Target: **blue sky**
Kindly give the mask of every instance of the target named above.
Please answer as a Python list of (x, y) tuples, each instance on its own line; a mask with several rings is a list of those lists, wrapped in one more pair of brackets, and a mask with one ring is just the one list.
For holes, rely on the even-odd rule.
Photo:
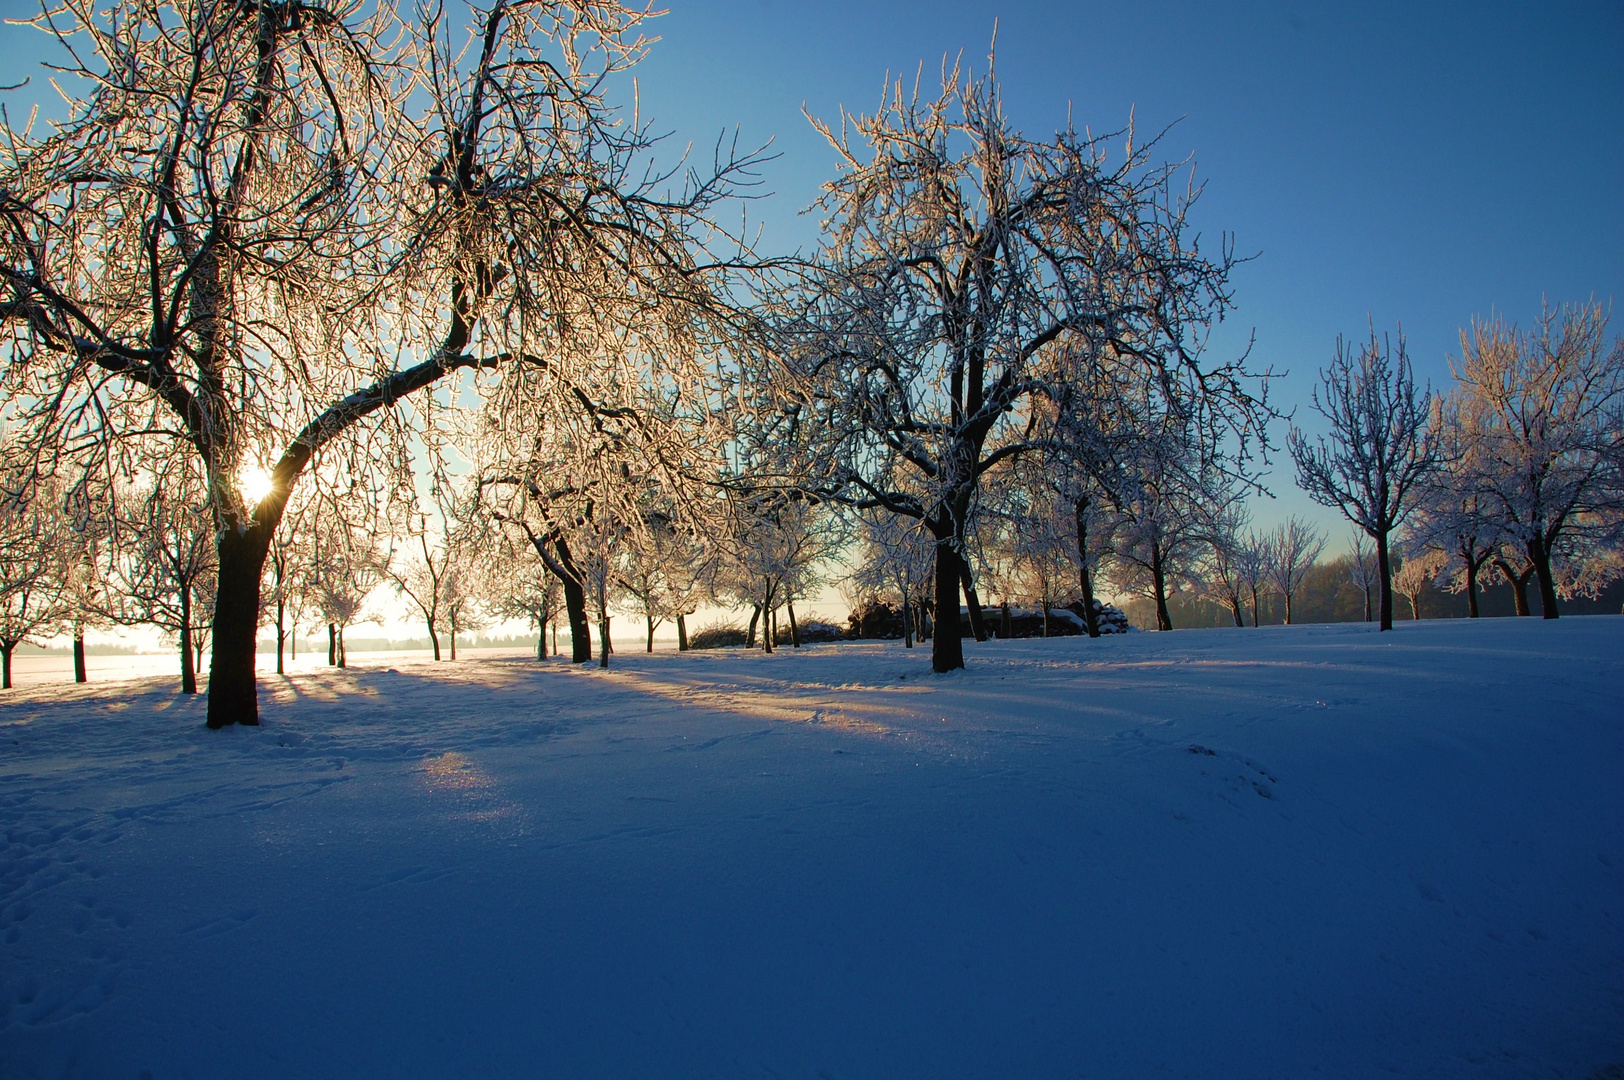
[[(1163, 145), (1170, 159), (1193, 154), (1208, 185), (1197, 216), (1208, 236), (1233, 232), (1240, 250), (1259, 255), (1237, 274), (1238, 309), (1217, 347), (1236, 349), (1255, 328), (1257, 365), (1290, 372), (1274, 393), (1309, 428), (1308, 390), (1339, 334), (1403, 325), (1419, 371), (1436, 385), (1448, 381), (1446, 356), (1458, 350), (1458, 328), (1494, 310), (1527, 324), (1542, 302), (1624, 298), (1624, 4), (1390, 3), (1347, 4), (1146, 2), (1040, 3), (788, 3), (777, 0), (678, 1), (650, 27), (663, 38), (638, 70), (644, 114), (707, 157), (714, 138), (737, 127), (745, 144), (772, 140), (780, 157), (764, 171), (769, 197), (753, 205), (768, 251), (812, 245), (817, 221), (802, 214), (834, 160), (800, 112), (833, 118), (841, 105), (867, 112), (877, 103), (886, 73), (936, 77), (946, 53), (982, 68), (995, 22), (1007, 116), (1028, 134), (1041, 135), (1063, 124), (1069, 107), (1078, 124), (1114, 131), (1134, 110), (1142, 133), (1178, 121)], [(13, 81), (40, 55), (33, 31), (0, 27), (0, 81)], [(1299, 511), (1334, 523), (1294, 491), (1287, 462), (1269, 480), (1280, 501), (1257, 507), (1260, 521)], [(0, 11), (11, 18), (34, 10), (26, 0), (0, 0)]]

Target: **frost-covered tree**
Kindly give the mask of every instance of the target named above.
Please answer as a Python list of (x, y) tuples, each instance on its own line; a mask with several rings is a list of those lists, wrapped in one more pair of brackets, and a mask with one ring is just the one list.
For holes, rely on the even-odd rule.
[(152, 459), (118, 498), (113, 589), (108, 591), (112, 620), (122, 625), (152, 625), (173, 635), (181, 656), (182, 694), (197, 694), (198, 647), (214, 602), (218, 566), (214, 517), (210, 511), (205, 480), (193, 459), (179, 453)]
[(1313, 391), (1313, 407), (1329, 424), (1329, 434), (1311, 439), (1295, 426), (1287, 439), (1300, 487), (1316, 502), (1336, 509), (1371, 537), (1375, 545), (1380, 583), (1380, 630), (1392, 629), (1391, 536), (1415, 508), (1419, 490), (1440, 465), (1440, 451), (1429, 422), (1433, 397), (1429, 386), (1417, 388), (1401, 332), (1395, 347), (1390, 337), (1378, 336), (1372, 325), (1369, 340), (1356, 349), (1339, 336), (1332, 363), (1320, 371), (1321, 385)]
[[(9, 467), (0, 478), (0, 688), (12, 689), (12, 656), (18, 644), (56, 634), (66, 613), (63, 608), (65, 567), (62, 557), (63, 533), (59, 509), (53, 504), (56, 491), (21, 469)], [(11, 449), (0, 441), (0, 449)]]
[[(1454, 371), (1458, 381), (1453, 402), (1464, 442), (1472, 452), (1459, 478), (1463, 490), (1475, 498), (1476, 512), (1520, 552), (1537, 581), (1544, 618), (1557, 618), (1561, 562), (1581, 563), (1604, 551), (1624, 508), (1619, 462), (1624, 453), (1624, 339), (1607, 340), (1607, 312), (1597, 303), (1545, 310), (1533, 331), (1525, 333), (1499, 319), (1475, 322), (1462, 336), (1462, 355)], [(1516, 580), (1513, 561), (1504, 559), (1503, 574)]]
[(856, 531), (858, 540), (856, 565), (848, 578), (854, 611), (871, 602), (893, 603), (902, 614), (904, 647), (912, 649), (916, 640), (927, 638), (925, 613), (931, 603), (934, 545), (917, 520), (879, 509), (860, 512)]
[(1361, 530), (1355, 530), (1351, 538), (1351, 550), (1349, 566), (1349, 582), (1363, 596), (1363, 621), (1370, 622), (1373, 617), (1372, 592), (1379, 588), (1379, 571), (1374, 550), (1367, 535)]
[(896, 82), (873, 115), (843, 115), (840, 126), (814, 122), (840, 156), (840, 171), (818, 204), (828, 226), (818, 272), (807, 286), (784, 301), (784, 355), (808, 422), (820, 422), (830, 441), (828, 479), (860, 507), (879, 507), (923, 522), (936, 545), (934, 670), (949, 671), (965, 663), (955, 614), (969, 565), (974, 511), (984, 475), (1002, 461), (1030, 451), (1028, 405), (1057, 393), (1081, 367), (1104, 361), (1156, 372), (1168, 393), (1209, 419), (1251, 435), (1261, 414), (1240, 365), (1200, 366), (1197, 345), (1206, 327), (1229, 307), (1229, 253), (1203, 254), (1186, 218), (1197, 189), (1174, 183), (1179, 168), (1156, 163), (1154, 147), (1125, 134), (1120, 157), (1108, 153), (1107, 141), (1067, 128), (1044, 140), (1023, 136), (1006, 118), (995, 78), (970, 76), (956, 66), (944, 71), (940, 94), (923, 96)]
[(1208, 599), (1230, 611), (1236, 627), (1244, 627), (1243, 601), (1248, 589), (1246, 539), (1242, 531), (1245, 524), (1244, 509), (1238, 502), (1214, 516), (1207, 538), (1208, 548), (1198, 572), (1198, 588)]
[(1443, 572), (1447, 558), (1445, 553), (1435, 548), (1422, 547), (1406, 555), (1393, 579), (1394, 587), (1405, 597), (1411, 608), (1413, 619), (1419, 621), (1421, 617), (1421, 598), (1427, 588), (1435, 584), (1439, 576)]
[(1323, 550), (1325, 543), (1323, 535), (1311, 524), (1294, 517), (1279, 525), (1268, 538), (1265, 550), (1268, 579), (1276, 591), (1282, 595), (1284, 603), (1284, 623), (1290, 626), (1292, 619), (1292, 600)]
[[(655, 139), (612, 107), (607, 94), (648, 48), (640, 29), (651, 13), (610, 1), (488, 0), (467, 7), (468, 26), (458, 31), (444, 7), (428, 3), (403, 20), (391, 4), (63, 1), (34, 21), (64, 46), (65, 117), (36, 131), (6, 124), (0, 155), (0, 327), (7, 349), (5, 384), (30, 405), (18, 424), (36, 456), (47, 460), (68, 444), (112, 447), (129, 432), (178, 427), (203, 476), (218, 536), (219, 585), (208, 723), (257, 723), (254, 658), (263, 566), (294, 485), (335, 441), (367, 439), (367, 417), (412, 408), (419, 419), (435, 414), (422, 390), (467, 371), (582, 370), (601, 356), (574, 348), (599, 322), (618, 326), (710, 302), (720, 270), (702, 246), (725, 235), (709, 219), (747, 162), (723, 159), (714, 171), (674, 177), (649, 163)], [(270, 474), (269, 491), (252, 504), (243, 490), (253, 459)]]

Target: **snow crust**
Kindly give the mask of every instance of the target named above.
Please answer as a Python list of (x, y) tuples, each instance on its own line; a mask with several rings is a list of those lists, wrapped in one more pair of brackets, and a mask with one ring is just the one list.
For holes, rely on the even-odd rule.
[(866, 643), (761, 653), (623, 654), (608, 672), (515, 658), (313, 672), (262, 681), (264, 728), (206, 732), (202, 700), (180, 699), (169, 676), (111, 685), (25, 687), (0, 703), (0, 1077), (222, 1077), (1593, 1077), (1624, 1061), (1624, 618), (1407, 623), (1385, 636), (1357, 624), (968, 643), (969, 671), (934, 677), (926, 651)]

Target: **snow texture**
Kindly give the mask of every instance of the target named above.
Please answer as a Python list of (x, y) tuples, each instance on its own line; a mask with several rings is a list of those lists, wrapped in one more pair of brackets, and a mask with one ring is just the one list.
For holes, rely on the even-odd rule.
[(211, 732), (168, 677), (84, 688), (28, 686), (0, 703), (0, 1076), (149, 1078), (484, 1077), (1614, 1077), (1624, 1062), (1624, 618), (1406, 623), (1389, 635), (1346, 624), (968, 644), (970, 669), (933, 677), (927, 651), (867, 643), (762, 653), (622, 654), (608, 672), (514, 659), (328, 671), (263, 681), (265, 727)]

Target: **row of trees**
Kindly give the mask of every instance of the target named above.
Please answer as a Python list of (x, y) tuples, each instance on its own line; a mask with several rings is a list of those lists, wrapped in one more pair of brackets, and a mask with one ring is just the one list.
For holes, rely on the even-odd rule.
[[(1006, 118), (994, 75), (944, 67), (938, 93), (892, 83), (875, 112), (816, 122), (841, 163), (819, 203), (825, 238), (809, 258), (765, 259), (721, 223), (751, 195), (757, 156), (724, 139), (708, 164), (661, 162), (659, 139), (615, 104), (646, 47), (646, 12), (605, 0), (485, 0), (458, 29), (437, 4), (406, 11), (356, 0), (64, 1), (34, 21), (62, 50), (67, 116), (36, 128), (6, 120), (0, 147), (0, 315), (7, 530), (56, 514), (91, 547), (102, 599), (68, 603), (68, 573), (35, 568), (68, 623), (157, 611), (162, 592), (182, 640), (210, 650), (209, 724), (256, 723), (255, 632), (319, 609), (336, 655), (369, 590), (387, 579), (420, 610), (432, 637), (470, 625), (471, 611), (534, 618), (561, 603), (577, 660), (588, 660), (594, 620), (606, 661), (611, 610), (680, 621), (707, 597), (746, 603), (767, 621), (809, 590), (831, 554), (860, 536), (866, 577), (915, 612), (968, 610), (973, 634), (987, 634), (979, 597), (988, 587), (1053, 603), (1073, 579), (1091, 617), (1096, 579), (1153, 597), (1168, 627), (1167, 596), (1197, 580), (1252, 572), (1238, 536), (1268, 448), (1267, 373), (1206, 352), (1209, 330), (1232, 309), (1232, 245), (1202, 248), (1190, 218), (1201, 186), (1132, 130), (1027, 137)], [(1427, 443), (1381, 450), (1368, 518), (1380, 551), (1445, 452)], [(1340, 448), (1369, 434), (1357, 425), (1316, 452), (1292, 439), (1309, 489), (1353, 507)], [(1609, 512), (1591, 499), (1525, 551), (1542, 583), (1568, 564), (1579, 518)], [(964, 665), (957, 619), (930, 637), (936, 671)], [(1268, 565), (1313, 563), (1301, 536), (1281, 534)], [(161, 557), (188, 538), (196, 555), (188, 585)], [(1489, 414), (1458, 410), (1463, 423), (1492, 426)], [(1416, 417), (1436, 411), (1411, 389)]]

